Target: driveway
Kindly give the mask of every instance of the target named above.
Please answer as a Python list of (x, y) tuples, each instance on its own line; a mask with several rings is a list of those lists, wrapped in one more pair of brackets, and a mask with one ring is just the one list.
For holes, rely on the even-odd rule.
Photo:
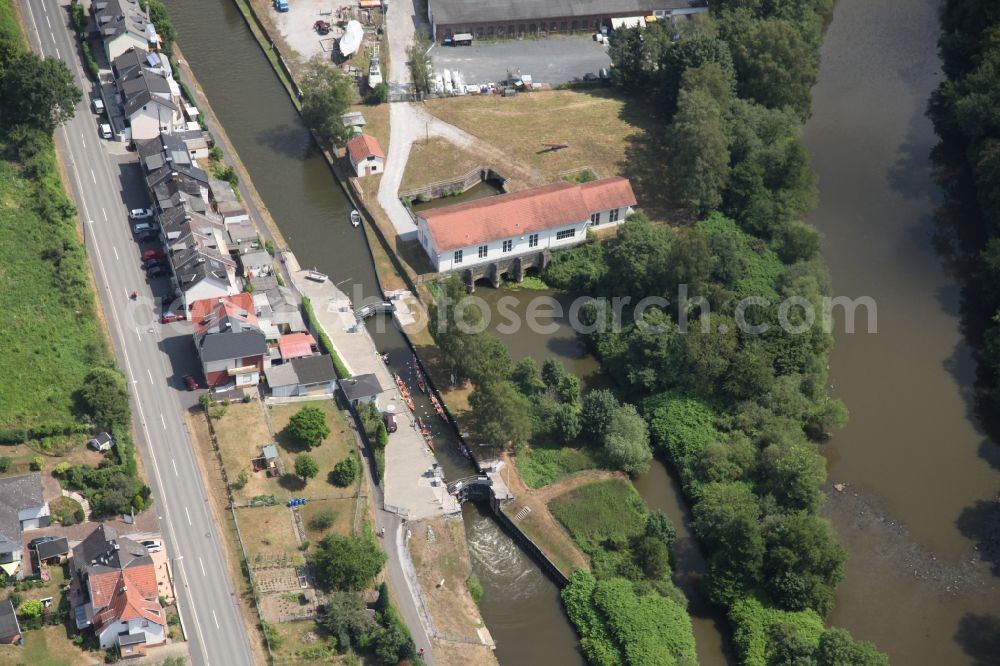
[(494, 82), (507, 78), (507, 72), (531, 75), (534, 81), (556, 85), (568, 82), (589, 72), (596, 74), (601, 68), (610, 67), (611, 61), (605, 46), (597, 43), (589, 36), (574, 36), (500, 41), (489, 43), (475, 43), (471, 46), (446, 47), (437, 45), (431, 51), (435, 72), (439, 74), (445, 69), (460, 71), (466, 84)]

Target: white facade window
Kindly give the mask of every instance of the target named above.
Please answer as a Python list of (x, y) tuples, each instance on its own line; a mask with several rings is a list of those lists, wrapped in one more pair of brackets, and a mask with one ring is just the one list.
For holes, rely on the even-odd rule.
[(502, 246), (502, 252), (506, 253), (511, 251), (513, 243), (512, 240), (504, 240)]
[(609, 222), (617, 222), (619, 218), (620, 209), (616, 208), (609, 211)]
[(575, 237), (575, 228), (571, 228), (564, 230), (558, 231), (556, 235), (556, 240), (562, 240)]
[(457, 263), (462, 263), (463, 259), (463, 250), (458, 250), (454, 252), (454, 263), (459, 264)]
[(531, 234), (528, 239), (529, 243), (528, 244), (529, 248), (537, 247), (539, 239), (537, 233), (535, 234)]
[(601, 215), (600, 212), (596, 212), (598, 213), (592, 213), (590, 217), (590, 221), (592, 225), (596, 225), (600, 224), (600, 219)]
[(488, 245), (483, 245), (478, 247), (478, 258), (482, 259), (487, 257), (488, 253)]

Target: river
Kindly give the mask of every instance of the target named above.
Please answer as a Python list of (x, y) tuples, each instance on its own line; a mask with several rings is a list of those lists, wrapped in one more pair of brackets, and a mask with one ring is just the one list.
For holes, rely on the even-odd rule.
[[(302, 266), (319, 268), (358, 302), (378, 297), (377, 281), (363, 235), (348, 224), (349, 204), (232, 0), (168, 0), (167, 4), (183, 53), (238, 153), (262, 199)], [(563, 611), (556, 587), (492, 520), (469, 505), (463, 511), (473, 566), (486, 591), (480, 609), (497, 644), (496, 657), (505, 664), (583, 664), (575, 633)], [(370, 320), (369, 327), (380, 350), (389, 354), (392, 363), (402, 375), (411, 356), (400, 333), (392, 326), (379, 327)], [(467, 476), (471, 470), (448, 441), (439, 456), (448, 478)], [(429, 405), (418, 399), (418, 409), (429, 413)], [(439, 428), (442, 439), (448, 434)]]
[[(997, 444), (988, 440), (973, 415), (974, 362), (960, 332), (958, 286), (944, 272), (931, 244), (935, 190), (928, 153), (937, 140), (924, 113), (930, 93), (942, 79), (936, 54), (938, 0), (839, 0), (824, 43), (819, 84), (814, 88), (813, 115), (803, 134), (819, 178), (820, 202), (811, 219), (825, 235), (823, 247), (837, 295), (873, 297), (878, 305), (877, 334), (844, 334), (838, 327), (830, 365), (833, 393), (845, 401), (851, 413), (850, 423), (825, 447), (831, 481), (848, 484), (846, 493), (833, 493), (826, 509), (850, 555), (831, 622), (878, 644), (895, 664), (922, 665), (1000, 663), (996, 615), (1000, 602), (996, 581), (973, 547), (991, 539), (989, 517), (998, 513), (994, 499), (999, 487)], [(993, 613), (993, 637), (982, 630)]]

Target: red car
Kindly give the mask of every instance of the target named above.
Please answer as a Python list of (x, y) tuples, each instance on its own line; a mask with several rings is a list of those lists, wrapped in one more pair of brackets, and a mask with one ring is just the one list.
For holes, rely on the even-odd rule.
[(184, 321), (186, 317), (183, 312), (165, 312), (161, 317), (161, 323), (171, 323), (179, 321)]
[(200, 388), (198, 382), (191, 374), (183, 376), (183, 380), (188, 391), (192, 391), (196, 390)]
[(149, 250), (145, 251), (142, 256), (142, 260), (145, 262), (153, 259), (166, 258), (166, 253), (164, 249), (160, 248), (161, 249)]

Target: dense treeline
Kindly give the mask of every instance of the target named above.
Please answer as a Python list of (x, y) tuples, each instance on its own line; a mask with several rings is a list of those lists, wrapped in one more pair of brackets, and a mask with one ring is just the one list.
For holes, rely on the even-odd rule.
[(847, 418), (845, 407), (825, 394), (827, 357), (832, 340), (820, 317), (829, 288), (815, 230), (800, 221), (815, 201), (815, 183), (797, 131), (811, 108), (809, 91), (816, 78), (822, 29), (832, 5), (825, 0), (783, 2), (741, 0), (713, 3), (713, 16), (687, 24), (674, 34), (672, 26), (616, 31), (610, 44), (618, 82), (627, 90), (657, 95), (668, 115), (664, 178), (676, 198), (700, 222), (679, 228), (651, 226), (640, 214), (628, 219), (611, 245), (590, 244), (559, 254), (545, 272), (546, 282), (569, 291), (600, 297), (662, 298), (662, 304), (614, 316), (610, 309), (592, 305), (585, 312), (591, 344), (626, 400), (638, 405), (648, 422), (653, 446), (671, 461), (693, 508), (694, 528), (708, 555), (707, 595), (728, 610), (740, 659), (746, 664), (883, 664), (887, 660), (869, 644), (855, 642), (842, 631), (823, 632), (822, 617), (832, 608), (834, 589), (843, 574), (844, 550), (836, 543), (828, 523), (818, 516), (826, 467), (816, 445)]
[(1000, 4), (986, 0), (949, 0), (941, 10), (942, 33), (939, 48), (946, 79), (932, 95), (928, 112), (940, 140), (932, 153), (936, 177), (944, 193), (944, 200), (937, 213), (941, 243), (947, 248), (963, 282), (962, 302), (966, 333), (977, 352), (978, 368), (978, 393), (981, 409), (988, 423), (996, 427), (995, 415), (1000, 405), (1000, 114)]

